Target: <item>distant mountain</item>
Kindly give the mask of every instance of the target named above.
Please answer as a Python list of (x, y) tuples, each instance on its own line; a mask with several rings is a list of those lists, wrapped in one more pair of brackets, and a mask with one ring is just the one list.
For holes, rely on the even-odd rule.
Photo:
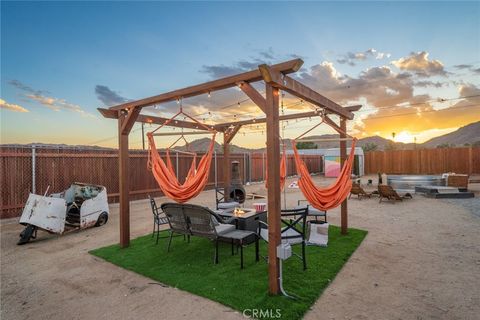
[[(412, 142), (407, 144), (398, 142), (393, 143), (395, 149), (413, 149), (414, 147), (421, 148), (435, 148), (440, 145), (448, 144), (454, 146), (460, 147), (469, 144), (480, 143), (480, 121), (462, 127), (455, 131), (444, 135), (433, 138), (424, 143), (415, 145)], [(373, 136), (359, 139), (357, 146), (362, 147), (368, 144), (373, 144), (377, 146), (377, 150), (383, 150), (388, 146), (392, 144), (391, 140), (383, 138), (379, 136)], [(47, 148), (49, 147), (56, 148), (61, 147), (87, 149), (112, 150), (112, 148), (108, 148), (96, 146), (56, 144), (33, 143), (34, 145)], [(210, 138), (203, 138), (189, 142), (189, 150), (197, 152), (203, 152), (207, 150), (210, 144)], [(252, 149), (230, 144), (230, 152), (235, 153), (264, 152), (265, 148)], [(337, 134), (327, 134), (323, 135), (317, 135), (305, 137), (300, 140), (331, 139), (336, 139), (340, 136)], [(339, 147), (339, 141), (324, 141), (315, 143), (318, 148), (335, 148)], [(215, 141), (215, 151), (218, 153), (223, 153), (223, 145), (217, 141), (223, 142), (222, 138)], [(33, 144), (2, 144), (1, 147), (25, 147), (30, 146)], [(291, 150), (291, 139), (285, 139), (286, 148)], [(186, 146), (180, 146), (175, 148), (182, 151), (186, 150)], [(347, 143), (348, 147), (351, 144)]]
[(422, 144), (422, 147), (429, 148), (434, 148), (439, 145), (446, 144), (458, 146), (463, 146), (466, 144), (472, 144), (476, 142), (480, 142), (480, 121), (478, 121), (462, 127), (455, 131), (444, 135), (433, 138), (429, 140)]
[(30, 143), (28, 144), (0, 144), (0, 147), (20, 148), (23, 147), (32, 148), (30, 147), (34, 146), (38, 148), (58, 148), (79, 149), (102, 150), (116, 150), (116, 148), (103, 147), (94, 145), (95, 146), (89, 145), (76, 145), (60, 144), (38, 143)]

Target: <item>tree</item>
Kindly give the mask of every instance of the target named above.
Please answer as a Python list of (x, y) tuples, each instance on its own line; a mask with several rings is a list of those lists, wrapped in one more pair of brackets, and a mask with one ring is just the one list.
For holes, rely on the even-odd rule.
[(437, 144), (436, 148), (448, 148), (453, 147), (456, 145), (447, 143), (443, 143), (438, 145)]
[(480, 147), (480, 140), (479, 140), (477, 141), (476, 141), (473, 143), (472, 144), (473, 147)]
[(299, 149), (317, 149), (317, 145), (315, 143), (311, 142), (297, 142), (296, 146), (298, 150)]
[(378, 149), (378, 145), (374, 144), (376, 143), (371, 142), (367, 142), (363, 147), (362, 145), (362, 148), (364, 152), (375, 151)]
[(386, 146), (385, 144), (384, 150), (395, 150), (397, 149), (397, 145), (395, 144), (396, 143), (390, 140), (387, 144)]

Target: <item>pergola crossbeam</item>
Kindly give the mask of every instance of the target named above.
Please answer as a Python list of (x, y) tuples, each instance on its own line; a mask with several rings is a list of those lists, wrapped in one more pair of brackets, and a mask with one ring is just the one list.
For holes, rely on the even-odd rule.
[[(213, 127), (218, 131), (223, 131), (227, 128), (233, 125), (240, 125), (260, 124), (266, 122), (266, 118), (256, 118), (240, 121), (217, 124)], [(290, 120), (302, 118), (315, 117), (321, 115), (316, 111), (310, 111), (308, 112), (298, 113), (278, 116), (280, 121)], [(361, 107), (361, 105), (356, 105), (343, 108), (351, 112), (359, 110)]]
[[(117, 110), (126, 109), (149, 106), (156, 104), (164, 103), (178, 99), (191, 97), (237, 86), (238, 83), (245, 82), (253, 82), (262, 80), (262, 76), (259, 70), (257, 69), (251, 71), (211, 81), (177, 90), (146, 98), (121, 104), (110, 108), (112, 110)], [(302, 59), (295, 59), (277, 64), (271, 66), (272, 70), (278, 71), (283, 74), (288, 74), (298, 71), (303, 64)]]
[[(177, 127), (181, 128), (194, 129), (208, 131), (207, 129), (191, 121), (175, 120), (168, 124), (168, 126)], [(145, 115), (139, 114), (135, 122), (137, 122), (156, 124), (160, 125), (165, 123), (165, 122), (170, 119), (162, 117)], [(110, 109), (98, 108), (99, 112), (101, 112), (104, 117), (114, 119), (118, 119), (119, 115), (118, 116), (118, 111), (112, 110)]]
[(293, 95), (318, 106), (326, 109), (333, 113), (348, 119), (353, 119), (354, 115), (335, 102), (322, 95), (296, 80), (281, 73), (267, 65), (266, 64), (258, 66), (262, 74), (264, 81), (272, 85), (273, 86), (288, 92)]
[(265, 114), (266, 112), (266, 100), (250, 83), (242, 82), (243, 83), (239, 83), (239, 87)]

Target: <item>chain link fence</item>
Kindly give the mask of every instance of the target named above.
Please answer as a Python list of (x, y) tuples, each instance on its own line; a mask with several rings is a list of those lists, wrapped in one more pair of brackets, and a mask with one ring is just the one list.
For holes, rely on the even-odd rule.
[[(19, 216), (30, 192), (40, 194), (60, 192), (66, 189), (74, 182), (80, 182), (101, 185), (106, 187), (110, 202), (117, 202), (119, 194), (118, 153), (117, 149), (38, 146), (0, 146), (0, 218)], [(151, 173), (147, 168), (148, 155), (146, 150), (130, 150), (129, 175), (131, 200), (144, 199), (149, 195), (158, 196), (162, 195), (157, 183)], [(266, 153), (243, 153), (230, 155), (231, 161), (239, 161), (240, 176), (244, 184), (265, 180), (266, 158)], [(207, 187), (212, 188), (218, 185), (223, 186), (223, 155), (215, 152)], [(180, 181), (184, 181), (192, 160), (192, 155), (171, 152), (172, 160)], [(303, 155), (303, 159), (312, 173), (323, 173), (323, 160), (321, 155)], [(296, 174), (294, 164), (293, 155), (287, 155), (287, 175), (292, 176)]]

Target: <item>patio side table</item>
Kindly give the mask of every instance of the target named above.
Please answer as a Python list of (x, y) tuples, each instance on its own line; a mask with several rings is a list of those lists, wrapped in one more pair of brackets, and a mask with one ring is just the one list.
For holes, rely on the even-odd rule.
[(228, 232), (221, 235), (221, 239), (227, 240), (231, 242), (232, 250), (232, 255), (234, 255), (234, 244), (236, 244), (238, 249), (240, 246), (240, 258), (241, 270), (244, 266), (243, 251), (243, 247), (255, 241), (255, 249), (256, 261), (259, 262), (259, 242), (258, 235), (254, 232), (246, 230), (235, 230)]

